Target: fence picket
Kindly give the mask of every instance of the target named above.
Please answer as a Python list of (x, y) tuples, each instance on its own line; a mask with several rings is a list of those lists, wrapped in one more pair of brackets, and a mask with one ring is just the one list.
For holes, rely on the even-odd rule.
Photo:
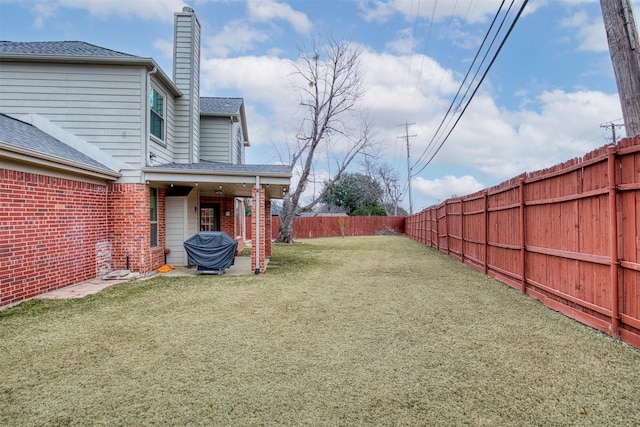
[[(411, 236), (421, 233), (433, 235), (435, 239), (423, 242), (475, 268), (483, 268), (485, 273), (540, 300), (548, 306), (580, 321), (640, 348), (640, 134), (634, 138), (621, 140), (617, 146), (604, 146), (582, 156), (546, 169), (519, 176), (479, 193), (445, 201), (439, 205), (426, 208), (415, 216), (435, 219), (434, 230), (423, 222), (407, 218), (406, 233)], [(476, 195), (483, 203), (475, 206)], [(474, 233), (473, 228), (482, 230)]]

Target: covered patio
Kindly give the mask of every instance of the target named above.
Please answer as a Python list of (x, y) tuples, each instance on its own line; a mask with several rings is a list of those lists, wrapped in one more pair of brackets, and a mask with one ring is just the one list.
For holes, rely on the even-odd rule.
[(164, 189), (164, 197), (160, 196), (160, 205), (164, 205), (164, 229), (167, 263), (177, 266), (188, 266), (188, 260), (182, 244), (187, 238), (200, 231), (223, 231), (238, 241), (240, 251), (246, 238), (245, 222), (246, 208), (251, 204), (251, 234), (252, 238), (250, 272), (257, 274), (265, 271), (267, 259), (270, 255), (272, 238), (270, 225), (271, 199), (284, 199), (289, 189), (291, 178), (291, 168), (285, 165), (261, 165), (210, 163), (180, 164), (174, 163), (142, 169), (147, 183), (151, 187)]

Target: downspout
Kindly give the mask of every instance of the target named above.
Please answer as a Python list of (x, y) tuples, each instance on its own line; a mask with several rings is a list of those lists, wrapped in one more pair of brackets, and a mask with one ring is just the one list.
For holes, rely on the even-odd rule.
[(157, 67), (154, 66), (152, 70), (147, 73), (146, 80), (146, 92), (145, 99), (146, 101), (144, 109), (145, 124), (144, 145), (144, 152), (143, 154), (145, 159), (143, 164), (148, 167), (152, 166), (149, 161), (149, 147), (150, 121), (148, 115), (149, 115), (150, 95), (151, 80), (151, 76), (157, 72)]
[(260, 178), (257, 174), (256, 178), (255, 189), (255, 203), (256, 205), (253, 210), (254, 211), (256, 227), (255, 225), (255, 235), (254, 237), (256, 250), (255, 251), (256, 255), (255, 274), (260, 274), (260, 217), (259, 213), (260, 207)]

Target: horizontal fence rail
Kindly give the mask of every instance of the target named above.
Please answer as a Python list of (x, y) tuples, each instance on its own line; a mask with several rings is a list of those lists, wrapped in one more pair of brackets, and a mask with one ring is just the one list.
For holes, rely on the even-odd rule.
[[(370, 235), (396, 233), (405, 234), (405, 217), (367, 216), (317, 216), (315, 217), (299, 217), (294, 219), (293, 228), (293, 239), (310, 238), (352, 236)], [(279, 233), (280, 222), (279, 217), (273, 217), (272, 222), (272, 236), (277, 237)]]
[[(388, 234), (396, 233), (399, 234), (405, 234), (405, 217), (361, 216), (317, 216), (313, 217), (295, 217), (293, 225), (293, 239), (331, 237)], [(276, 216), (271, 217), (272, 236), (274, 239), (279, 235), (280, 218)], [(251, 241), (251, 236), (250, 217), (246, 217), (246, 238)]]
[(587, 154), (582, 158), (574, 159), (547, 169), (517, 176), (499, 185), (467, 196), (453, 198), (407, 217), (405, 227), (408, 236), (438, 250), (543, 302), (546, 306), (640, 348), (640, 135), (632, 139), (624, 139), (616, 145), (602, 147)]

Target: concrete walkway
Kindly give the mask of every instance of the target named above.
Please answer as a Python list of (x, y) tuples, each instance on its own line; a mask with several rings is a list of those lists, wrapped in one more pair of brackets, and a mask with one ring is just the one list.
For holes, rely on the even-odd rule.
[[(110, 286), (132, 280), (145, 280), (160, 275), (171, 277), (190, 276), (197, 276), (196, 268), (178, 267), (166, 273), (157, 273), (151, 276), (138, 276), (120, 279), (116, 278), (112, 279), (102, 279), (98, 278), (85, 282), (51, 291), (35, 298), (41, 299), (60, 299), (81, 298), (98, 292)], [(251, 257), (242, 256), (235, 258), (234, 263), (229, 269), (225, 270), (224, 275), (248, 275), (255, 274), (251, 269)]]
[(37, 296), (38, 299), (62, 299), (81, 298), (98, 292), (110, 286), (128, 281), (130, 281), (125, 279), (115, 280), (105, 280), (97, 278), (92, 280), (78, 284), (69, 286), (51, 291), (47, 293)]

